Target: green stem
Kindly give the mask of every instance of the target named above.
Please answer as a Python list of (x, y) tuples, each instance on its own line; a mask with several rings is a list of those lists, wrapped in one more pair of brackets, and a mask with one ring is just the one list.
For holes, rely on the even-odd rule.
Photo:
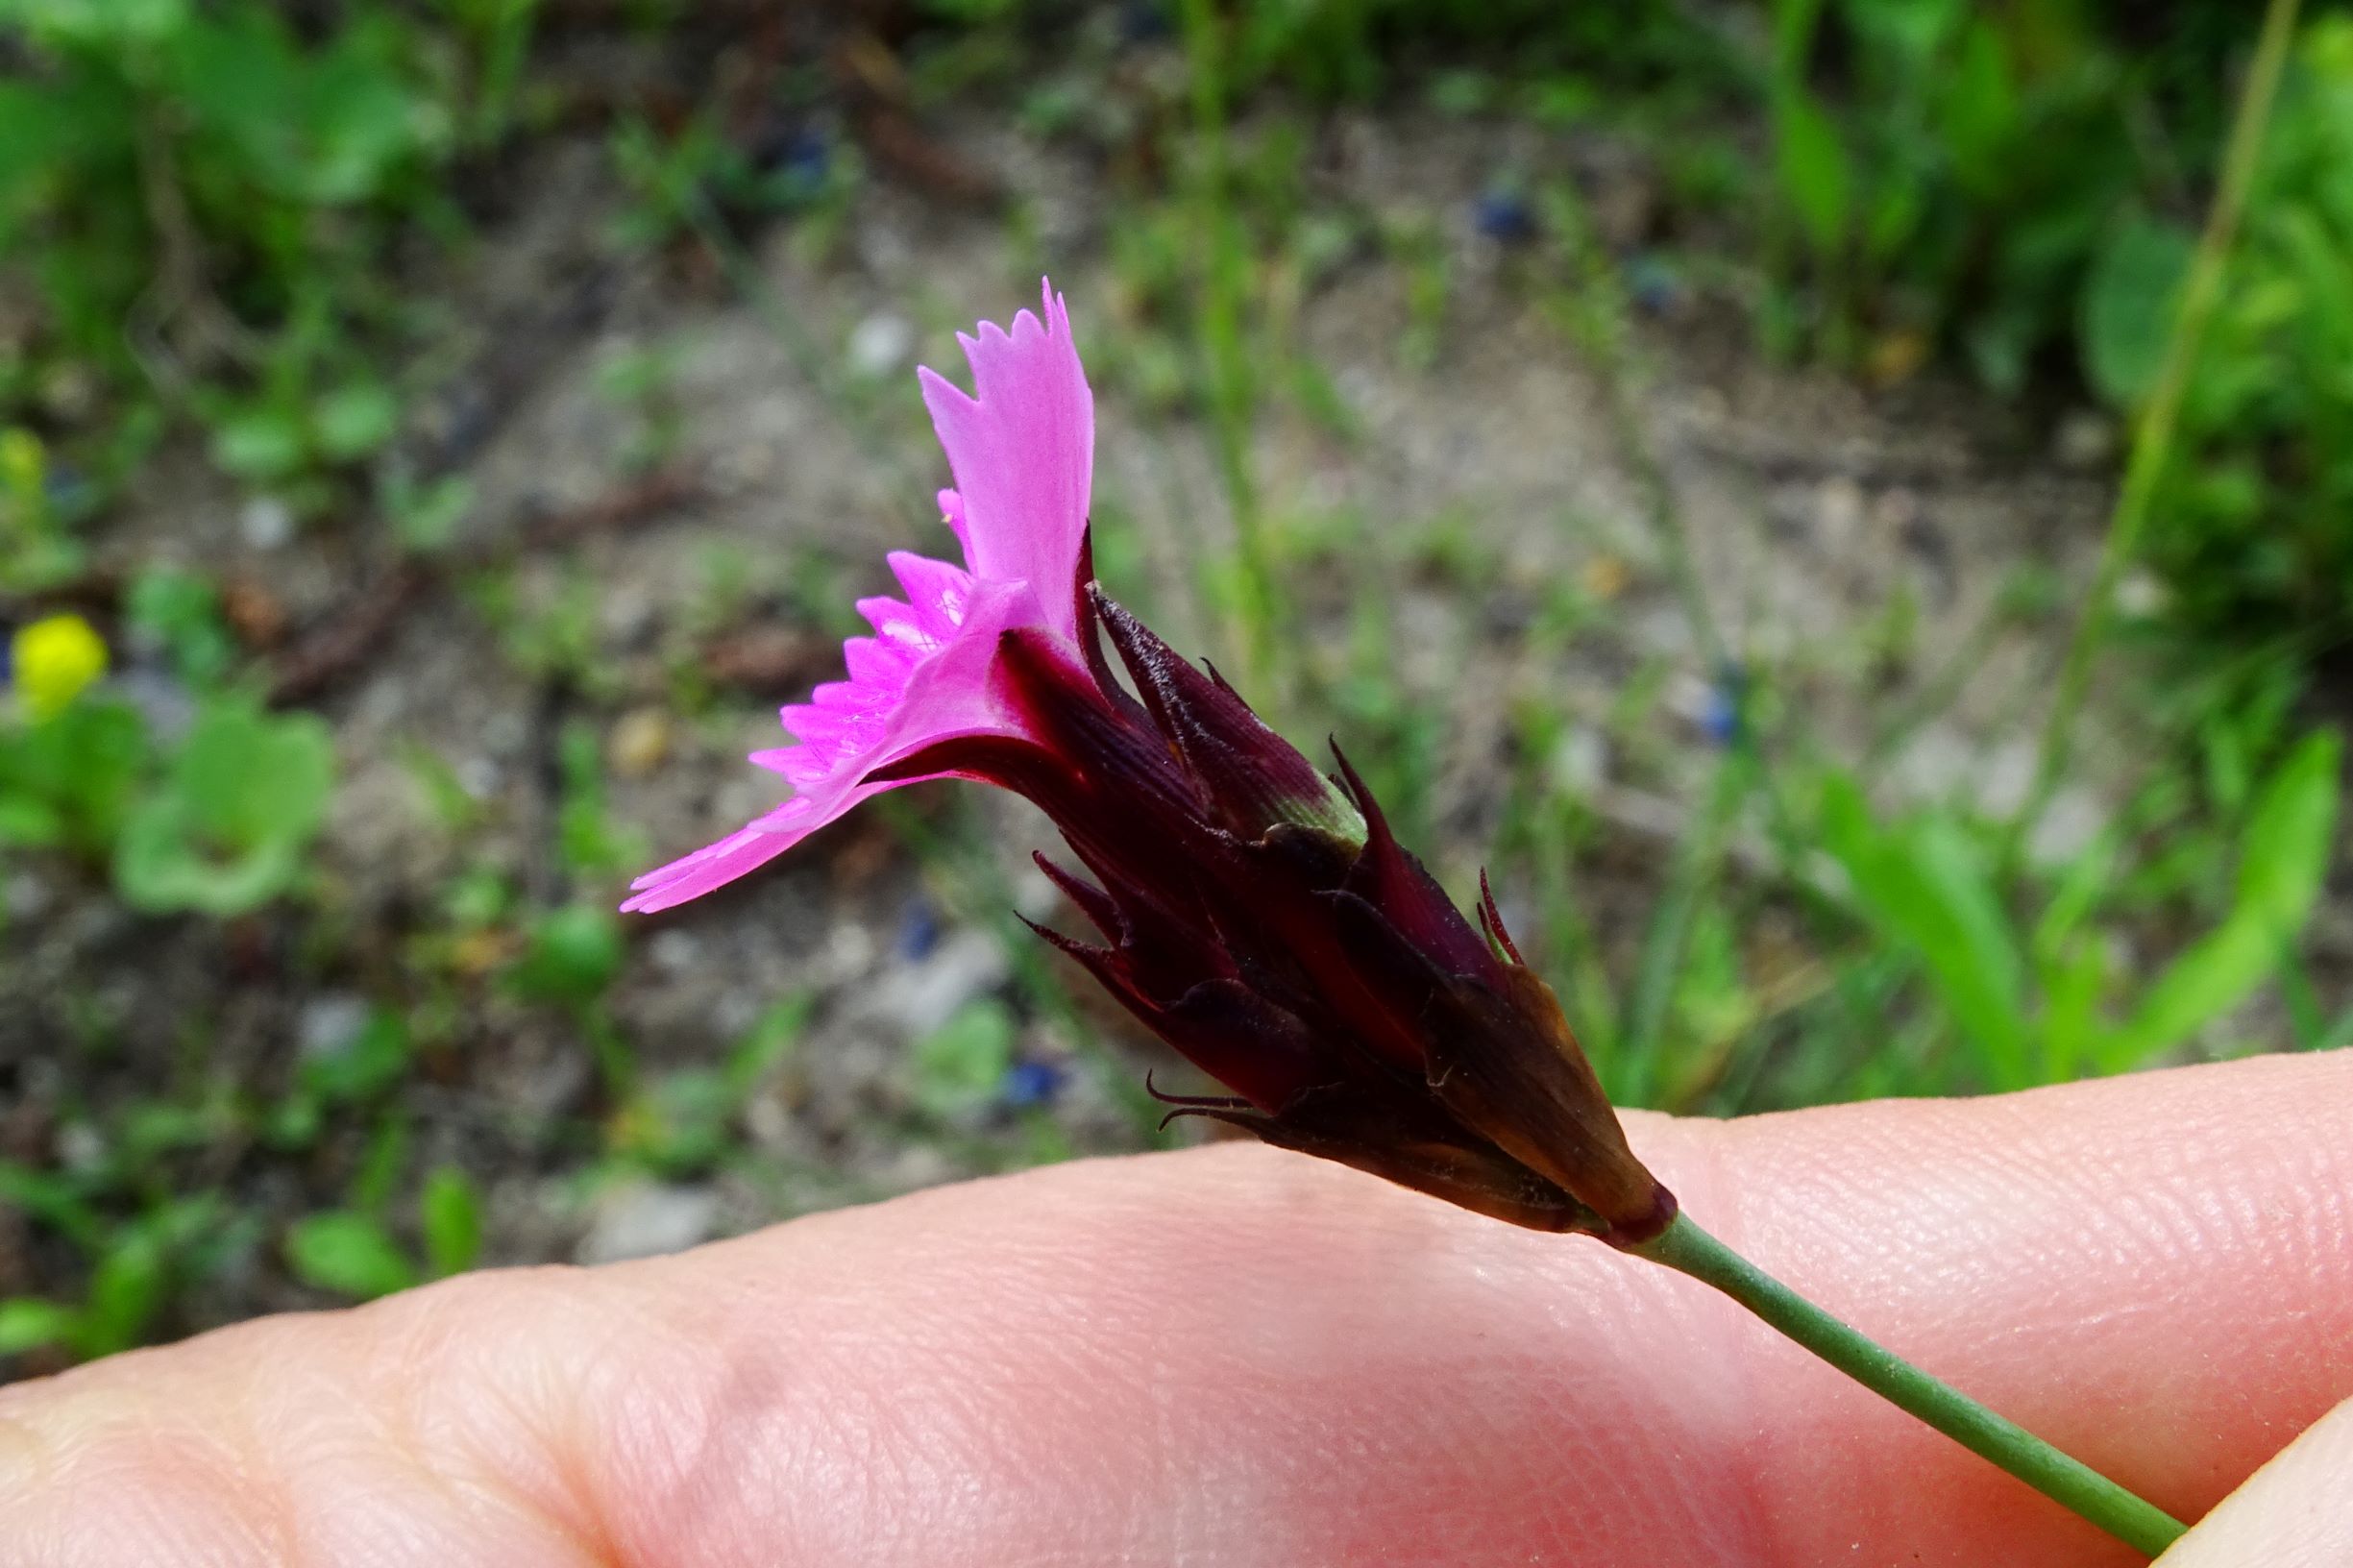
[(2093, 662), (2108, 632), (2117, 584), (2136, 554), (2167, 462), (2199, 343), (2220, 293), (2229, 255), (2255, 175), (2272, 106), (2292, 42), (2299, 0), (2269, 0), (2226, 147), (2217, 192), (2191, 263), (2152, 392), (2138, 421), (2095, 578), (2064, 658), (2052, 707), (2042, 731), (2032, 786), (2009, 835), (2004, 859), (2013, 862), (2056, 787), (2087, 689)]
[(1882, 1347), (1774, 1280), (1681, 1214), (1657, 1237), (1630, 1250), (1717, 1288), (1786, 1336), (1893, 1403), (2118, 1538), (2154, 1557), (2185, 1532), (2182, 1523)]
[(1230, 191), (1225, 92), (1226, 27), (1213, 0), (1185, 0), (1181, 10), (1195, 139), (1193, 183), (1204, 265), (1201, 285), (1199, 325), (1205, 350), (1208, 409), (1213, 447), (1236, 529), (1238, 576), (1235, 610), (1245, 671), (1257, 684), (1278, 679), (1273, 567), (1266, 544), (1250, 448), (1257, 395), (1242, 318), (1248, 260)]

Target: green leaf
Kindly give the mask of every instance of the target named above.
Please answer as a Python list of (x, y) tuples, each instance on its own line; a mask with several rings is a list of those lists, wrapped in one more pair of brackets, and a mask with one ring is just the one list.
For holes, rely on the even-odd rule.
[(140, 634), (166, 649), (181, 678), (201, 687), (215, 681), (233, 665), (239, 649), (223, 618), (218, 591), (208, 577), (163, 564), (142, 568), (132, 580), (125, 607), (126, 622)]
[(190, 911), (226, 919), (265, 905), (295, 882), (301, 870), (300, 858), (289, 845), (269, 843), (217, 859), (195, 845), (174, 800), (162, 796), (145, 804), (131, 817), (115, 848), (114, 875), (117, 892), (131, 907), (153, 913)]
[(602, 906), (580, 904), (555, 910), (535, 922), (524, 957), (507, 972), (507, 984), (527, 999), (549, 1002), (584, 1002), (596, 999), (615, 978), (625, 956), (625, 943), (617, 918)]
[(475, 502), (476, 493), (472, 481), (461, 475), (449, 475), (420, 485), (412, 481), (389, 486), (385, 501), (403, 548), (418, 553), (431, 553), (447, 547)]
[(12, 793), (0, 785), (0, 844), (27, 847), (48, 847), (61, 843), (65, 835), (65, 824), (61, 815), (45, 802), (25, 795)]
[(731, 1048), (723, 1065), (723, 1075), (738, 1101), (749, 1095), (768, 1073), (786, 1059), (797, 1044), (813, 1010), (814, 1000), (808, 992), (797, 992), (766, 1008), (741, 1041)]
[(347, 461), (367, 455), (387, 442), (398, 428), (401, 404), (391, 389), (380, 381), (366, 380), (340, 386), (323, 395), (312, 411), (312, 422), (320, 453), (332, 461)]
[(0, 1204), (19, 1211), (88, 1252), (100, 1249), (108, 1233), (108, 1224), (87, 1202), (78, 1182), (56, 1171), (33, 1168), (0, 1159)]
[(160, 42), (185, 23), (189, 0), (8, 0), (0, 5), (0, 23), (17, 23), (36, 37), (55, 42), (114, 51)]
[(29, 726), (0, 729), (0, 842), (66, 845), (93, 856), (103, 856), (115, 841), (150, 760), (144, 720), (127, 704), (86, 696), (47, 721)]
[(255, 909), (289, 889), (301, 874), (304, 852), (323, 822), (333, 783), (332, 738), (324, 722), (311, 714), (266, 715), (239, 700), (225, 700), (203, 709), (171, 764), (165, 786), (138, 806), (126, 822), (114, 860), (118, 892), (135, 907), (155, 911), (192, 910), (225, 917)]
[(306, 1216), (292, 1227), (284, 1242), (287, 1264), (301, 1281), (316, 1288), (360, 1299), (372, 1299), (405, 1289), (419, 1282), (416, 1267), (382, 1227), (365, 1215), (348, 1212), (326, 1212)]
[(475, 1187), (463, 1171), (452, 1165), (435, 1169), (425, 1182), (420, 1200), (420, 1221), (428, 1270), (437, 1278), (467, 1271), (478, 1261), (482, 1243), (481, 1206)]
[(1934, 68), (1936, 54), (1972, 9), (1962, 0), (1850, 0), (1844, 9), (1844, 19), (1866, 48), (1895, 57), (1891, 62), (1909, 80), (1919, 79)]
[(1852, 173), (1835, 123), (1802, 90), (1793, 88), (1784, 93), (1776, 107), (1776, 163), (1780, 191), (1817, 253), (1831, 254), (1841, 247), (1847, 234), (1852, 204)]
[(1827, 847), (1847, 870), (1865, 911), (1881, 930), (1904, 945), (1923, 966), (1940, 998), (1983, 1055), (1995, 1088), (2022, 1087), (2032, 1080), (2027, 1052), (2030, 1033), (2022, 1003), (2026, 968), (1977, 846), (1956, 824), (1942, 817), (1924, 817), (1884, 833), (1875, 828), (1858, 787), (1845, 775), (1833, 775), (1825, 787), (1824, 822)]
[(2300, 929), (2324, 882), (2339, 802), (2341, 744), (2334, 732), (2312, 735), (2293, 751), (2273, 775), (2255, 805), (2246, 835), (2236, 887), (2241, 905), (2253, 911), (2284, 938)]
[(131, 1347), (140, 1341), (164, 1299), (169, 1279), (163, 1248), (148, 1228), (139, 1228), (117, 1234), (92, 1273), (87, 1303), (82, 1314), (75, 1348), (86, 1357), (96, 1358)]
[(927, 1113), (943, 1118), (968, 1113), (994, 1096), (1012, 1064), (1017, 1028), (1009, 1011), (995, 998), (984, 997), (966, 1003), (941, 1027), (917, 1044), (914, 1055), (916, 1100)]
[(250, 480), (266, 482), (283, 479), (302, 470), (307, 456), (307, 446), (300, 423), (290, 415), (272, 408), (245, 409), (222, 421), (213, 430), (211, 451), (214, 461), (227, 473)]
[(77, 1335), (82, 1318), (73, 1309), (54, 1302), (29, 1297), (0, 1299), (0, 1359), (73, 1340)]
[(2065, 870), (2034, 929), (2031, 946), (2039, 959), (2054, 960), (2066, 948), (2079, 927), (2090, 918), (2113, 884), (2120, 847), (2115, 834), (2101, 834), (2076, 855)]
[(2018, 94), (1998, 27), (1981, 15), (1969, 23), (1942, 104), (1943, 140), (1960, 183), (1980, 196), (1991, 196), (2005, 188), (2015, 174), (2009, 162), (2019, 120)]
[(319, 1054), (304, 1056), (298, 1070), (301, 1087), (329, 1104), (344, 1104), (370, 1098), (396, 1085), (405, 1073), (412, 1054), (406, 1023), (398, 1012), (380, 1007), (371, 1009), (363, 1024), (349, 1041)]
[(2233, 906), (2219, 926), (2182, 954), (2149, 989), (2132, 1018), (2101, 1046), (2102, 1065), (2107, 1070), (2124, 1070), (2181, 1043), (2243, 1001), (2274, 971), (2307, 921), (2323, 885), (2338, 814), (2341, 747), (2337, 735), (2322, 732), (2306, 739), (2275, 771), (2257, 796), (2243, 841)]
[(722, 1073), (711, 1069), (688, 1069), (665, 1075), (629, 1097), (609, 1123), (610, 1149), (668, 1174), (684, 1175), (703, 1171), (720, 1161), (731, 1147), (730, 1124), (744, 1103)]
[(232, 846), (245, 847), (269, 842), (306, 841), (323, 821), (334, 780), (331, 734), (323, 720), (312, 714), (267, 715), (243, 705), (224, 703), (201, 712), (173, 766), (173, 779), (201, 830)]
[(2175, 303), (2190, 264), (2194, 243), (2186, 231), (2138, 214), (2116, 229), (2095, 257), (2084, 282), (2079, 329), (2086, 376), (2096, 390), (2119, 409), (2134, 409), (2152, 388), (2170, 334)]

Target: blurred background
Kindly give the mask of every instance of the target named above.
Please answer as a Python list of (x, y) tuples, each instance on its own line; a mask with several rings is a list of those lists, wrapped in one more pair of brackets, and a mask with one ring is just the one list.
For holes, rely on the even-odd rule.
[(615, 915), (627, 879), (774, 804), (747, 750), (777, 743), (774, 707), (830, 675), (887, 548), (948, 551), (915, 363), (965, 376), (952, 332), (1066, 289), (1101, 409), (1094, 525), (1103, 577), (1182, 649), (1213, 658), (1295, 740), (1340, 736), (1412, 843), (1459, 894), (1481, 867), (1622, 1101), (1716, 1115), (1869, 1095), (1992, 1091), (2157, 1064), (2353, 1042), (2353, 888), (2337, 848), (2353, 589), (2353, 15), (2221, 0), (1679, 0), (1564, 6), (1534, 0), (0, 0), (0, 1369), (18, 1376), (267, 1311), (353, 1300), (482, 1263), (636, 1257), (834, 1205), (1031, 1163), (1170, 1143), (1141, 1080), (1186, 1081), (1014, 918), (1067, 919), (1024, 857), (1046, 835), (1019, 804), (943, 784), (871, 804), (764, 875), (658, 919)]

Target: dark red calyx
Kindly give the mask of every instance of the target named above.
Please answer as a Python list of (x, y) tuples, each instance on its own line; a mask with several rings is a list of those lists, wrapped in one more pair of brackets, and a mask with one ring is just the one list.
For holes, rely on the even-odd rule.
[(1305, 825), (1360, 843), (1364, 825), (1355, 809), (1305, 757), (1266, 724), (1229, 686), (1184, 659), (1097, 586), (1090, 585), (1089, 600), (1155, 723), (1203, 790), (1219, 824), (1239, 836), (1252, 839), (1278, 824)]

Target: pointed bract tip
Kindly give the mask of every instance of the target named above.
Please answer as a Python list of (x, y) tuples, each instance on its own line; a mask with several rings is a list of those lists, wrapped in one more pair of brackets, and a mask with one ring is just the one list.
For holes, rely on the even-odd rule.
[(1365, 823), (1367, 846), (1374, 848), (1394, 845), (1395, 842), (1381, 807), (1368, 787), (1350, 762), (1335, 737), (1328, 737), (1327, 741), (1340, 771), (1346, 791)]
[(1526, 962), (1505, 926), (1490, 885), (1486, 870), (1483, 866), (1479, 873), (1481, 899), (1479, 914), (1483, 928), (1514, 965), (1525, 968)]

